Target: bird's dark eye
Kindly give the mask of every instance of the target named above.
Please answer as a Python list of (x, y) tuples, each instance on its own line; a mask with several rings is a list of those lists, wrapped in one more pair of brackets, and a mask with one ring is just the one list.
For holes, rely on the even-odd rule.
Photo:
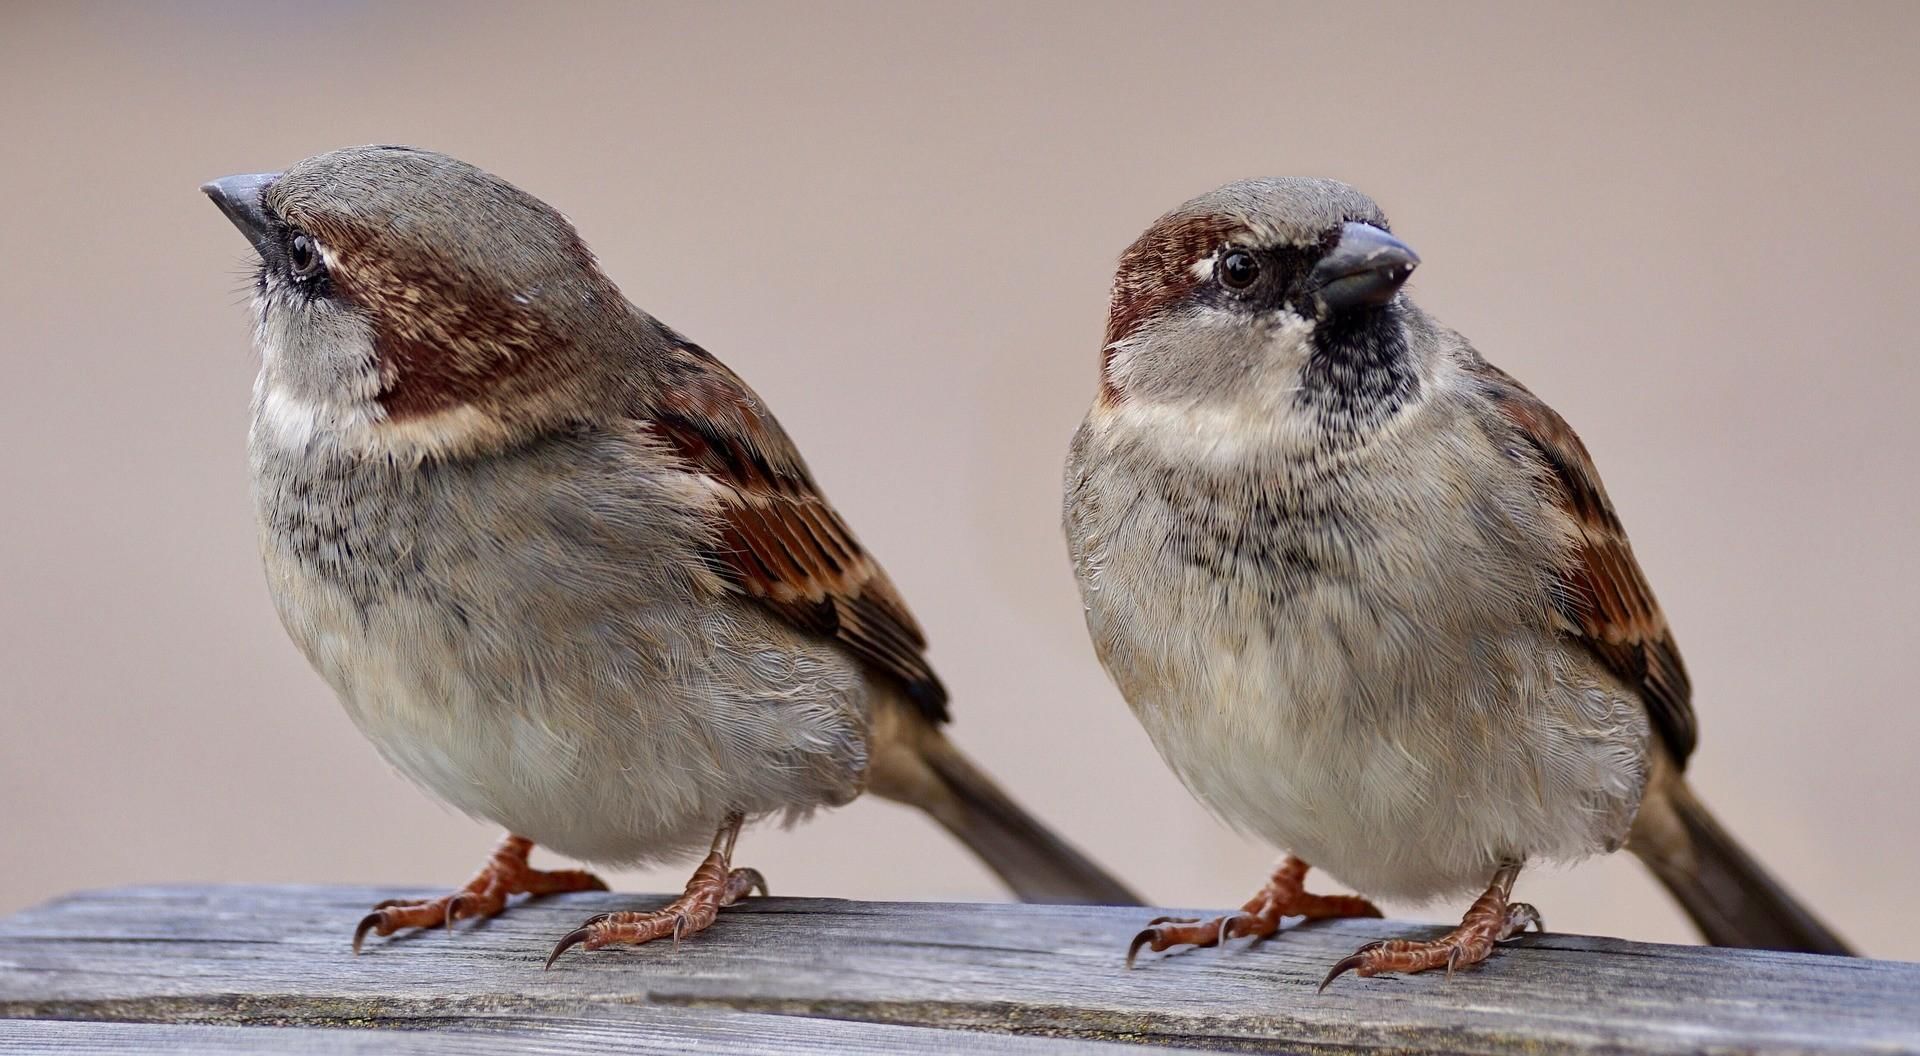
[(288, 258), (290, 274), (295, 280), (309, 280), (324, 271), (324, 263), (318, 244), (308, 235), (296, 232), (288, 244)]
[(1218, 267), (1220, 281), (1229, 288), (1239, 290), (1246, 289), (1256, 281), (1260, 273), (1260, 265), (1258, 259), (1250, 252), (1240, 249), (1230, 249), (1221, 256)]

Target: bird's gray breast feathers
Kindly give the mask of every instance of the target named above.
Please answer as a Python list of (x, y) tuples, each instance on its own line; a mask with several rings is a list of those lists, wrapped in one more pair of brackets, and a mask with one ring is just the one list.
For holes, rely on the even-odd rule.
[(670, 856), (702, 844), (728, 811), (798, 813), (856, 795), (866, 765), (865, 684), (856, 665), (827, 644), (793, 633), (752, 603), (723, 592), (699, 556), (713, 532), (687, 479), (620, 436), (582, 432), (482, 460), (407, 464), (254, 445), (254, 477), (263, 554), (275, 603), (291, 636), (336, 691), (355, 722), (398, 769), (446, 801), (566, 853), (596, 861), (639, 861)]
[[(1639, 794), (1645, 722), (1626, 695), (1574, 650), (1539, 647), (1552, 638), (1541, 570), (1552, 566), (1557, 538), (1513, 514), (1532, 507), (1519, 471), (1492, 488), (1469, 481), (1474, 459), (1495, 455), (1490, 438), (1445, 418), (1442, 406), (1384, 436), (1377, 447), (1347, 458), (1231, 458), (1211, 464), (1168, 458), (1162, 442), (1113, 415), (1082, 430), (1069, 466), (1067, 528), (1096, 649), (1171, 766), (1203, 802), (1231, 823), (1293, 850), (1371, 895), (1423, 897), (1484, 884), (1490, 864), (1503, 857), (1576, 857), (1620, 838)], [(1383, 850), (1378, 841), (1389, 832), (1401, 845)]]

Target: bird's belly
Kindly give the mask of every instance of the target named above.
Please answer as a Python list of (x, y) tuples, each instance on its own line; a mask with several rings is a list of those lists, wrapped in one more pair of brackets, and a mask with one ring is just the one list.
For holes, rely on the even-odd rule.
[(562, 854), (601, 864), (634, 864), (681, 858), (705, 846), (729, 812), (797, 814), (852, 798), (864, 776), (864, 739), (858, 686), (850, 679), (837, 688), (846, 707), (800, 720), (778, 697), (718, 692), (698, 681), (620, 677), (609, 657), (591, 649), (571, 656), (564, 648), (478, 662), (469, 639), (483, 633), (450, 617), (441, 605), (400, 594), (369, 604), (289, 561), (277, 564), (268, 554), (283, 622), (361, 731), (402, 775), (464, 813), (496, 823)]
[(1369, 896), (1421, 900), (1480, 888), (1504, 859), (1572, 859), (1606, 848), (1624, 836), (1640, 791), (1645, 725), (1619, 693), (1600, 686), (1561, 684), (1553, 667), (1565, 658), (1529, 653), (1526, 638), (1460, 640), (1440, 630), (1402, 638), (1376, 623), (1378, 608), (1336, 582), (1303, 589), (1272, 621), (1246, 618), (1211, 589), (1185, 598), (1182, 623), (1134, 637), (1136, 646), (1159, 653), (1151, 663), (1123, 662), (1121, 670), (1154, 672), (1127, 693), (1156, 746), (1194, 795), (1228, 823), (1286, 849)]

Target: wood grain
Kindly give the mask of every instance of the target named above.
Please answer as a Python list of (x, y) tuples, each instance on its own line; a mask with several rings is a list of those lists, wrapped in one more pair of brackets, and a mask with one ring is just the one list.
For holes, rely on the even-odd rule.
[(1300, 927), (1262, 944), (1147, 958), (1132, 972), (1121, 966), (1126, 942), (1150, 913), (1119, 908), (751, 899), (675, 951), (670, 944), (568, 955), (547, 973), (539, 965), (555, 939), (595, 911), (661, 905), (663, 897), (592, 893), (534, 901), (480, 926), (374, 942), (356, 959), (347, 948), (352, 925), (372, 902), (406, 892), (307, 887), (146, 887), (77, 894), (0, 921), (0, 1016), (30, 1022), (0, 1024), (0, 1052), (36, 1051), (64, 1038), (98, 1051), (243, 1051), (266, 1025), (304, 1028), (272, 1035), (279, 1051), (357, 1051), (370, 1040), (410, 1044), (419, 1038), (354, 1034), (359, 1027), (447, 1033), (451, 1051), (675, 1051), (695, 1042), (729, 1052), (1076, 1051), (1095, 1041), (1141, 1042), (1229, 1051), (1582, 1052), (1920, 1052), (1920, 964), (1655, 945), (1561, 935), (1528, 937), (1460, 975), (1339, 981), (1322, 996), (1313, 990), (1330, 963), (1368, 939), (1441, 930), (1391, 921), (1339, 921)]
[(532, 1053), (566, 1056), (685, 1053), (695, 1048), (737, 1056), (842, 1056), (850, 1052), (904, 1056), (934, 1056), (962, 1046), (970, 1052), (1033, 1056), (1139, 1052), (1138, 1048), (1095, 1042), (973, 1033), (961, 1035), (945, 1030), (702, 1010), (608, 1007), (573, 1016), (555, 1014), (533, 1019), (486, 1017), (417, 1029), (367, 1029), (31, 1020), (0, 1020), (0, 1055), (53, 1052), (63, 1054), (186, 1053), (419, 1054), (450, 1056), (521, 1056)]

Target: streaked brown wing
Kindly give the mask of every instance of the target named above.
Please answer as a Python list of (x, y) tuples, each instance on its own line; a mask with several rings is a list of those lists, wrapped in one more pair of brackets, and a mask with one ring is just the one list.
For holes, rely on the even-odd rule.
[(1563, 573), (1563, 588), (1555, 602), (1573, 634), (1620, 679), (1639, 690), (1654, 727), (1679, 764), (1683, 765), (1698, 741), (1689, 679), (1670, 631), (1584, 445), (1568, 424), (1553, 410), (1505, 372), (1483, 362), (1477, 366), (1499, 410), (1547, 467), (1552, 497), (1571, 517), (1580, 535), (1573, 561)]
[(708, 561), (729, 585), (760, 601), (796, 626), (835, 638), (869, 663), (901, 680), (910, 696), (933, 721), (947, 720), (947, 693), (925, 658), (926, 639), (892, 583), (818, 491), (792, 442), (753, 392), (737, 376), (698, 346), (682, 341), (670, 354), (674, 357), (664, 375), (673, 392), (648, 414), (650, 430), (698, 471), (709, 477), (722, 501), (721, 541)]

